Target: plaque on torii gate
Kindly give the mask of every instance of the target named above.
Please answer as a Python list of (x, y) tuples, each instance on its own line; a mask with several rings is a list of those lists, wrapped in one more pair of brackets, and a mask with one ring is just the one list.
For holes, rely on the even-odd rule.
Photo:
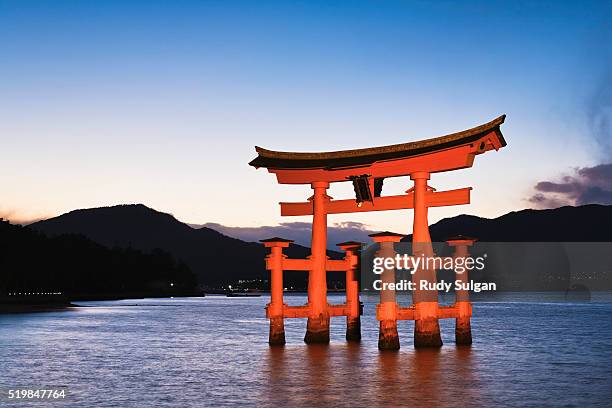
[[(505, 119), (503, 115), (487, 123), (464, 131), (429, 139), (393, 145), (350, 150), (314, 153), (273, 151), (256, 146), (258, 156), (248, 164), (257, 168), (265, 168), (275, 175), (279, 184), (309, 184), (315, 193), (307, 201), (298, 203), (280, 202), (282, 216), (313, 216), (311, 254), (306, 260), (288, 259), (281, 250), (291, 243), (278, 237), (263, 241), (265, 245), (274, 249), (267, 258), (267, 268), (271, 270), (271, 301), (266, 310), (271, 323), (270, 344), (284, 344), (283, 318), (307, 317), (307, 332), (304, 340), (308, 343), (329, 343), (329, 320), (331, 316), (347, 316), (347, 324), (357, 328), (359, 297), (354, 288), (357, 270), (358, 246), (343, 246), (347, 254), (344, 260), (329, 260), (326, 255), (327, 241), (327, 214), (333, 214), (408, 209), (414, 209), (413, 232), (413, 249), (417, 254), (433, 254), (428, 225), (428, 207), (469, 204), (471, 187), (439, 192), (427, 184), (431, 174), (472, 167), (476, 156), (492, 150), (498, 150), (506, 145), (500, 127)], [(414, 291), (413, 296), (414, 305), (410, 314), (415, 323), (414, 346), (441, 346), (438, 318), (456, 317), (452, 311), (440, 311), (436, 294), (425, 291)], [(303, 306), (287, 306), (282, 301), (282, 270), (308, 270), (308, 303)], [(331, 305), (327, 303), (326, 275), (327, 271), (347, 271), (347, 302), (342, 305)], [(402, 195), (381, 196), (384, 178), (409, 176), (415, 184)], [(326, 194), (330, 182), (352, 182), (356, 193), (356, 199), (334, 200)], [(436, 280), (435, 271), (416, 270), (415, 279)], [(359, 337), (347, 327), (347, 340), (355, 339)], [(389, 319), (388, 313), (398, 313), (386, 311), (384, 316), (377, 315), (378, 320)]]

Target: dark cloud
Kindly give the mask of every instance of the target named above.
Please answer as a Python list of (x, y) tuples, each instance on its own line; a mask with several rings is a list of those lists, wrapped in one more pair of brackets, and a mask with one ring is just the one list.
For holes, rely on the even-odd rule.
[(537, 191), (549, 193), (559, 193), (568, 194), (574, 191), (579, 188), (579, 184), (574, 182), (561, 183), (557, 183), (545, 181), (544, 182), (540, 182), (536, 184), (535, 188)]
[(612, 204), (612, 163), (608, 163), (589, 167), (578, 168), (574, 170), (572, 175), (562, 177), (559, 182), (543, 181), (536, 184), (534, 188), (536, 193), (527, 200), (539, 208), (554, 208), (566, 205), (607, 204)]
[(612, 164), (600, 164), (600, 165), (578, 169), (577, 172), (581, 177), (587, 178), (594, 181), (599, 183), (610, 184), (610, 180), (612, 180)]
[[(306, 222), (286, 222), (276, 226), (246, 227), (231, 227), (216, 223), (208, 223), (200, 225), (191, 225), (194, 227), (208, 227), (228, 236), (251, 242), (255, 242), (259, 240), (276, 236), (293, 240), (298, 244), (306, 246), (310, 246), (311, 236), (311, 224)], [(343, 222), (333, 224), (328, 227), (328, 249), (338, 249), (334, 246), (340, 242), (352, 240), (366, 243), (372, 240), (367, 236), (375, 231), (370, 230), (366, 224), (355, 222)]]
[(527, 200), (532, 203), (535, 207), (540, 208), (556, 208), (564, 206), (571, 205), (572, 203), (568, 201), (555, 197), (548, 196), (541, 193), (537, 193), (532, 196)]

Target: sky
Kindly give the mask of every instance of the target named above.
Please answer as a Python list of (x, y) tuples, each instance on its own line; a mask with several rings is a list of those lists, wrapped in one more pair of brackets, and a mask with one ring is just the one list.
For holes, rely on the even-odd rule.
[[(430, 185), (440, 190), (473, 186), (471, 205), (430, 209), (430, 222), (463, 213), (492, 217), (524, 208), (612, 201), (610, 131), (612, 112), (612, 6), (610, 2), (384, 1), (216, 1), (0, 1), (0, 216), (18, 222), (51, 217), (75, 209), (139, 202), (192, 224), (212, 223), (231, 228), (251, 228), (309, 221), (308, 217), (280, 218), (279, 201), (303, 201), (312, 194), (308, 186), (278, 185), (273, 175), (247, 165), (255, 156), (254, 145), (276, 150), (323, 151), (376, 146), (429, 138), (469, 128), (506, 113), (506, 123), (501, 127), (509, 146), (477, 157), (472, 169), (432, 175)], [(330, 216), (330, 224), (407, 233), (412, 229), (410, 210)], [(386, 180), (384, 194), (399, 194), (412, 186), (408, 177)], [(336, 182), (328, 193), (335, 198), (353, 198), (352, 185)]]

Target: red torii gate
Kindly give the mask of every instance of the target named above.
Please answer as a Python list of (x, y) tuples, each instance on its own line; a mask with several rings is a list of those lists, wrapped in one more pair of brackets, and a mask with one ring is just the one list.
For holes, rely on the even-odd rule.
[[(327, 214), (407, 209), (414, 209), (413, 244), (415, 254), (433, 255), (427, 215), (429, 207), (469, 204), (471, 187), (439, 192), (427, 185), (430, 174), (472, 167), (475, 156), (491, 150), (497, 150), (507, 145), (499, 128), (506, 118), (502, 115), (490, 122), (468, 130), (430, 139), (394, 145), (342, 151), (314, 153), (280, 152), (256, 147), (258, 156), (248, 164), (257, 168), (263, 167), (275, 174), (280, 184), (309, 184), (315, 193), (305, 203), (280, 203), (282, 216), (313, 215), (311, 255), (308, 259), (288, 259), (282, 253), (282, 248), (288, 246), (291, 241), (275, 238), (263, 241), (265, 246), (272, 248), (267, 260), (267, 267), (271, 272), (271, 301), (267, 308), (267, 316), (270, 320), (270, 344), (284, 344), (284, 318), (307, 317), (306, 343), (329, 343), (329, 320), (331, 316), (347, 316), (347, 340), (359, 340), (359, 300), (356, 288), (357, 243), (345, 243), (341, 245), (347, 254), (344, 260), (329, 260), (326, 255), (327, 239)], [(414, 346), (441, 346), (438, 318), (457, 316), (439, 310), (437, 295), (428, 291), (414, 291), (413, 296), (414, 306), (412, 315), (403, 318), (415, 319)], [(308, 270), (308, 303), (304, 306), (287, 306), (283, 302), (282, 270)], [(342, 305), (328, 305), (327, 299), (326, 271), (347, 271), (347, 302)], [(384, 197), (381, 193), (384, 177), (410, 176), (415, 185), (404, 194)], [(330, 183), (352, 181), (356, 192), (356, 199), (334, 200), (326, 194)], [(379, 306), (376, 319), (382, 321), (398, 319), (398, 308), (384, 308)], [(415, 273), (415, 279), (425, 279), (436, 282), (435, 270), (420, 270)]]

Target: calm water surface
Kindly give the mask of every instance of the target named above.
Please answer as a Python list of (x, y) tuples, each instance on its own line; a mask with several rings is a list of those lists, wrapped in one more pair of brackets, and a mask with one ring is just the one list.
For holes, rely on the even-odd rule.
[[(97, 404), (104, 407), (289, 406), (371, 407), (380, 406), (577, 406), (612, 406), (612, 296), (599, 294), (589, 303), (567, 303), (545, 294), (514, 295), (492, 302), (475, 302), (472, 322), (474, 341), (473, 347), (456, 347), (454, 343), (454, 320), (441, 321), (444, 345), (440, 350), (415, 350), (412, 346), (413, 322), (400, 322), (401, 352), (381, 353), (377, 350), (378, 327), (374, 317), (375, 297), (365, 298), (365, 315), (362, 319), (363, 341), (359, 346), (344, 342), (344, 318), (333, 318), (330, 346), (307, 346), (302, 342), (306, 321), (289, 318), (286, 322), (287, 347), (272, 350), (267, 344), (268, 325), (262, 311), (269, 298), (232, 298), (220, 297), (84, 302), (67, 311), (5, 315), (0, 315), (0, 389), (4, 395), (10, 388), (67, 388), (69, 397), (61, 402), (39, 404), (10, 402), (2, 394), (0, 406), (22, 406), (43, 405), (91, 407)], [(305, 296), (287, 296), (288, 304), (304, 304)], [(331, 295), (330, 303), (342, 303), (342, 296)]]

